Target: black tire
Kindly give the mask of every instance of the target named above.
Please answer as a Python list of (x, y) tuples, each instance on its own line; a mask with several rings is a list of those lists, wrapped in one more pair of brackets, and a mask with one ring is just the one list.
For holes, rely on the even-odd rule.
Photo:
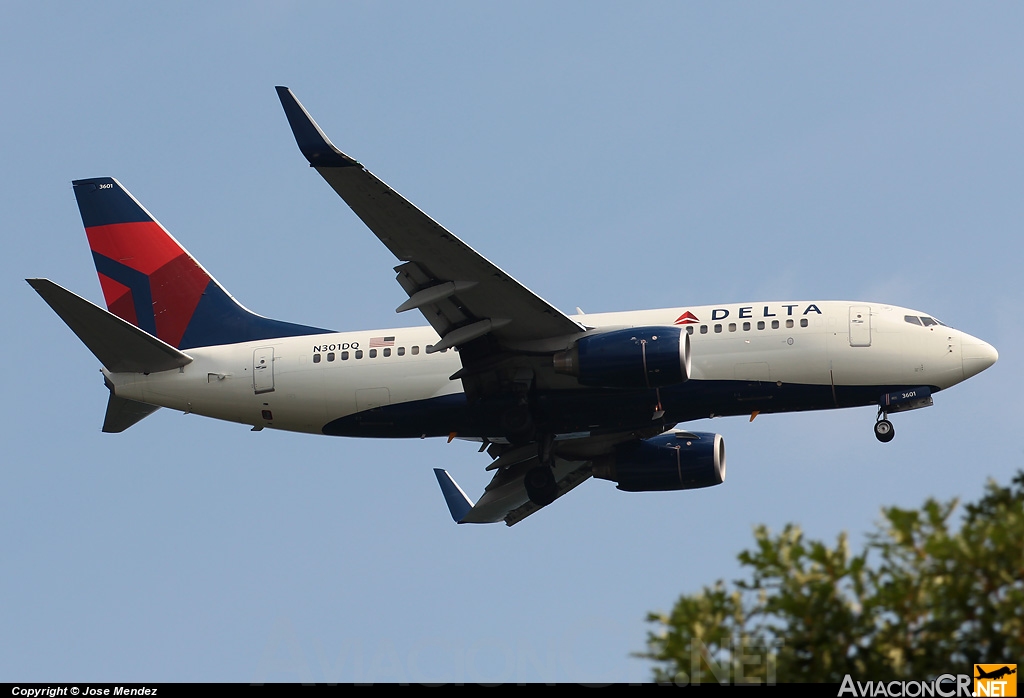
[(553, 502), (557, 496), (557, 487), (552, 470), (547, 466), (538, 466), (528, 470), (524, 477), (524, 485), (530, 501), (539, 506), (543, 507)]
[(894, 438), (895, 434), (894, 428), (892, 424), (889, 420), (879, 420), (874, 427), (874, 432), (877, 439), (883, 443), (888, 443)]
[(509, 409), (502, 414), (500, 424), (503, 433), (510, 442), (516, 444), (527, 443), (533, 439), (534, 431), (534, 425), (532, 416), (528, 407), (524, 406), (517, 406)]

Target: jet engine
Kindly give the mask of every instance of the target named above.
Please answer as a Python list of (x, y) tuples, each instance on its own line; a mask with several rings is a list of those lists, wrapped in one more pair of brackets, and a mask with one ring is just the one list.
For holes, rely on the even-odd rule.
[(612, 453), (593, 459), (593, 477), (615, 481), (618, 489), (631, 492), (695, 489), (721, 484), (725, 480), (726, 466), (724, 440), (720, 434), (671, 431), (655, 437), (622, 445)]
[(554, 354), (553, 363), (556, 372), (575, 376), (582, 385), (597, 387), (624, 388), (655, 388), (673, 385), (687, 381), (690, 375), (690, 351), (689, 336), (681, 327), (667, 326), (654, 326), (613, 330), (580, 338), (570, 349)]

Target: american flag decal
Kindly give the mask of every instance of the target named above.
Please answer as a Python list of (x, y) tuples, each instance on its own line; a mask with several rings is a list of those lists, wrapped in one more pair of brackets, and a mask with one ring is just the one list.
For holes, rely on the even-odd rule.
[(374, 337), (369, 340), (369, 348), (390, 347), (395, 345), (395, 336), (389, 336), (387, 337)]

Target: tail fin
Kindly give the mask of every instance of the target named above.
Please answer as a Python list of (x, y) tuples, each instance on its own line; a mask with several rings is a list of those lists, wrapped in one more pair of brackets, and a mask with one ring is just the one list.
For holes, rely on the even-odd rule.
[(108, 310), (119, 317), (178, 349), (234, 343), (282, 337), (325, 333), (330, 330), (273, 320), (254, 314), (239, 304), (163, 227), (117, 180), (112, 178), (95, 178), (73, 181), (74, 189)]

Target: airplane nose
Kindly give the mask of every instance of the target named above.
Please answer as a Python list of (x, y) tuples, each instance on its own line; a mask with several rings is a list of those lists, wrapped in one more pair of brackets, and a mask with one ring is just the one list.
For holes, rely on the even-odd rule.
[(996, 363), (998, 356), (997, 350), (989, 344), (972, 336), (964, 334), (962, 341), (962, 367), (965, 380), (983, 371)]

